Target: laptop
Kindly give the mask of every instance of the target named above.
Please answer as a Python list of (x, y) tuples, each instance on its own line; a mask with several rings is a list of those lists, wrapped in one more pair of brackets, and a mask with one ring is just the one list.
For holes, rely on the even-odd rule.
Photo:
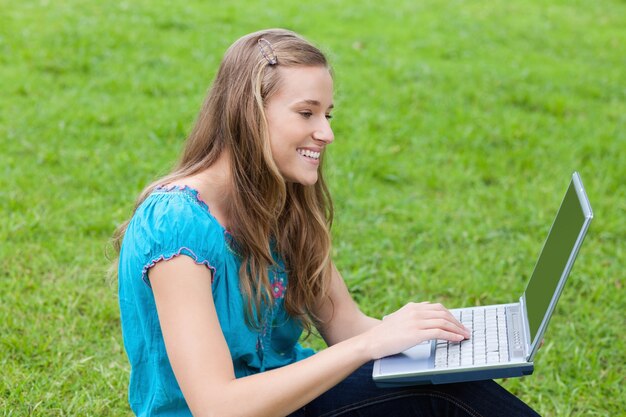
[(396, 355), (385, 357), (374, 362), (373, 379), (379, 387), (427, 384), (438, 384), (529, 375), (534, 371), (534, 358), (539, 348), (548, 324), (593, 216), (591, 207), (579, 174), (574, 172), (563, 200), (548, 235), (526, 288), (519, 301), (515, 303), (449, 310), (469, 329), (472, 337), (461, 342), (449, 342), (442, 340), (427, 341)]

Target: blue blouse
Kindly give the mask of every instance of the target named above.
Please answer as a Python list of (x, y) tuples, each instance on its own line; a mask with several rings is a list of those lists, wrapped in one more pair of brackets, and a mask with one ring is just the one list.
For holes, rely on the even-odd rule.
[(244, 300), (239, 285), (239, 258), (228, 243), (230, 236), (211, 214), (206, 204), (200, 200), (197, 191), (186, 186), (156, 189), (137, 209), (127, 228), (119, 258), (119, 299), (124, 343), (131, 367), (129, 399), (132, 410), (139, 416), (187, 416), (191, 415), (171, 368), (166, 352), (149, 277), (149, 269), (158, 262), (182, 255), (190, 257), (198, 264), (204, 265), (212, 271), (212, 293), (220, 325), (231, 354), (236, 378), (287, 365), (312, 355), (313, 350), (302, 348), (298, 343), (303, 327), (288, 315), (284, 307), (284, 294), (287, 287), (287, 277), (281, 263), (269, 271), (275, 303), (274, 308), (262, 310), (265, 325), (259, 330), (250, 329), (245, 323)]

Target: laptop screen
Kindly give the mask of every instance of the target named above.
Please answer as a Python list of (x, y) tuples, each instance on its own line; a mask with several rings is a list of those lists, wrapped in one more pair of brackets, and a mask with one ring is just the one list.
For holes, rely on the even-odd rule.
[(548, 318), (553, 310), (580, 246), (589, 222), (592, 216), (591, 209), (578, 174), (574, 173), (573, 177), (547, 238), (525, 292), (525, 299), (531, 339), (532, 343), (535, 344), (538, 332), (543, 333), (548, 322), (542, 324), (544, 318)]

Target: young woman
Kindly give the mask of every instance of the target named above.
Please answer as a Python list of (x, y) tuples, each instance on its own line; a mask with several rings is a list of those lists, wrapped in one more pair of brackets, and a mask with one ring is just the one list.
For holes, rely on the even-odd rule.
[[(228, 49), (177, 167), (170, 174), (147, 187), (140, 197), (132, 219), (121, 227), (116, 237), (119, 250), (119, 294), (125, 347), (131, 364), (130, 401), (133, 411), (140, 416), (293, 416), (456, 415), (536, 415), (524, 404), (494, 382), (393, 389), (377, 389), (371, 381), (371, 361), (433, 338), (460, 341), (470, 334), (441, 304), (410, 303), (381, 321), (364, 315), (355, 304), (331, 259), (330, 227), (333, 211), (321, 168), (326, 147), (335, 140), (330, 122), (333, 105), (333, 77), (323, 53), (302, 38), (286, 30), (266, 30), (242, 37)], [(297, 344), (303, 329), (317, 328), (329, 347), (316, 353)]]

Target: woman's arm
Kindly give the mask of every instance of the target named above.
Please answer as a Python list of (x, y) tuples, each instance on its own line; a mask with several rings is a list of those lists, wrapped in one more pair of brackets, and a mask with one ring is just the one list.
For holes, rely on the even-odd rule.
[(387, 317), (384, 321), (353, 337), (344, 340), (306, 359), (291, 365), (239, 379), (235, 378), (231, 357), (220, 327), (212, 297), (210, 270), (185, 256), (181, 256), (157, 263), (150, 271), (150, 280), (155, 297), (160, 322), (170, 362), (189, 407), (195, 416), (273, 416), (286, 415), (309, 402), (342, 380), (363, 364), (373, 359), (399, 352), (424, 340), (435, 338), (460, 341), (465, 335), (460, 325), (445, 309), (429, 304), (412, 304)]

